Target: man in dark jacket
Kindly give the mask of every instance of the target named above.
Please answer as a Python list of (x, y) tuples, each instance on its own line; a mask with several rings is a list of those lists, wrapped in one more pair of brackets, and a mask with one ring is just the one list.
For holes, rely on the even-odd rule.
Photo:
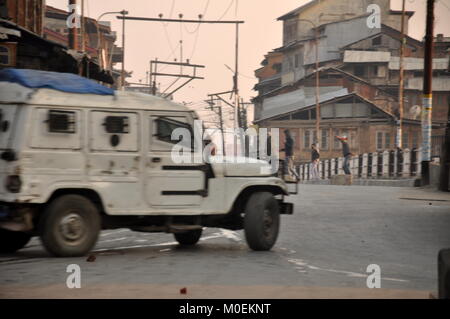
[(348, 140), (346, 136), (336, 136), (336, 138), (340, 140), (342, 144), (342, 150), (344, 159), (343, 168), (344, 171), (346, 175), (351, 175), (351, 172), (349, 166), (350, 161), (353, 155), (350, 150), (350, 148), (347, 141)]
[(292, 172), (293, 170), (291, 167), (292, 163), (293, 149), (294, 145), (294, 141), (289, 130), (287, 129), (284, 131), (285, 135), (285, 143), (284, 148), (280, 151), (284, 151), (285, 152), (284, 173), (289, 176), (291, 172), (295, 175), (298, 175), (294, 172), (296, 171)]

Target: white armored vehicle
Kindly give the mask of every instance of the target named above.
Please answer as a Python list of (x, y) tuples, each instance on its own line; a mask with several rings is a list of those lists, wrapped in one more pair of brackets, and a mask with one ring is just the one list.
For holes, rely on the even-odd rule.
[(172, 130), (179, 128), (192, 129), (196, 114), (184, 106), (147, 94), (114, 91), (77, 75), (27, 70), (7, 69), (0, 72), (0, 252), (13, 252), (24, 247), (32, 236), (39, 236), (46, 249), (55, 256), (85, 256), (94, 246), (101, 229), (128, 228), (135, 231), (172, 233), (180, 244), (193, 245), (200, 239), (203, 227), (215, 227), (235, 230), (244, 229), (247, 242), (253, 250), (270, 250), (278, 237), (280, 214), (292, 214), (294, 205), (284, 202), (284, 196), (288, 194), (287, 184), (271, 173), (268, 162), (254, 160), (249, 163), (237, 164), (232, 161), (224, 161), (210, 164), (205, 162), (189, 163), (175, 163), (170, 153), (177, 142), (171, 139)]

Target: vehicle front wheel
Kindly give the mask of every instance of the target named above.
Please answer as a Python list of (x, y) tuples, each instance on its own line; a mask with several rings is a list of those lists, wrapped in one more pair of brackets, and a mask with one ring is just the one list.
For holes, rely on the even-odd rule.
[(22, 248), (28, 243), (32, 236), (23, 232), (12, 231), (4, 229), (0, 229), (0, 253), (13, 253)]
[(280, 219), (278, 202), (270, 192), (257, 192), (252, 194), (246, 204), (244, 222), (244, 227), (246, 240), (250, 248), (256, 251), (266, 251), (271, 249), (274, 245), (277, 239), (279, 230)]
[(202, 233), (202, 229), (197, 229), (199, 230), (193, 230), (185, 232), (178, 233), (174, 233), (174, 236), (178, 243), (182, 245), (191, 246), (189, 245), (194, 245), (198, 242), (201, 237)]
[(101, 218), (95, 205), (88, 199), (79, 195), (64, 195), (53, 200), (46, 208), (42, 217), (40, 225), (40, 234), (41, 240), (45, 248), (53, 255), (60, 257), (69, 257), (82, 256), (88, 253), (94, 246), (97, 240), (101, 225)]

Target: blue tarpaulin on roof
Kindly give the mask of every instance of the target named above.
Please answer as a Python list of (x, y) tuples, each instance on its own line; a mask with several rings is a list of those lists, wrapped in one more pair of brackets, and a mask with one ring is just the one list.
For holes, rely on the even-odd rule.
[(0, 81), (16, 83), (29, 88), (47, 88), (65, 92), (74, 93), (108, 95), (114, 95), (114, 90), (110, 88), (106, 87), (86, 78), (70, 73), (63, 73), (44, 71), (25, 69), (16, 69), (10, 68), (6, 69), (0, 70)]

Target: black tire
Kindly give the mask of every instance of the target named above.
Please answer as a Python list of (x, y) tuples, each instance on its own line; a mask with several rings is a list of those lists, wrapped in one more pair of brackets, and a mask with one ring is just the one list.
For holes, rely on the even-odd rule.
[(202, 229), (198, 229), (200, 230), (193, 230), (185, 232), (178, 233), (174, 233), (174, 236), (177, 241), (180, 245), (189, 246), (195, 245), (200, 239), (202, 234)]
[(4, 229), (0, 229), (0, 253), (13, 253), (22, 248), (29, 242), (32, 236), (26, 233), (22, 232), (12, 231)]
[(438, 288), (439, 299), (450, 299), (450, 249), (444, 249), (439, 252), (438, 259), (438, 284), (439, 290)]
[(88, 199), (79, 195), (63, 195), (53, 200), (46, 208), (42, 217), (39, 230), (42, 243), (49, 253), (55, 256), (62, 257), (73, 257), (86, 255), (94, 246), (97, 240), (101, 225), (101, 218), (95, 205)]
[(257, 192), (252, 194), (246, 204), (244, 222), (245, 237), (249, 247), (253, 250), (258, 251), (268, 251), (273, 247), (278, 237), (280, 221), (279, 208), (278, 202), (270, 192)]

